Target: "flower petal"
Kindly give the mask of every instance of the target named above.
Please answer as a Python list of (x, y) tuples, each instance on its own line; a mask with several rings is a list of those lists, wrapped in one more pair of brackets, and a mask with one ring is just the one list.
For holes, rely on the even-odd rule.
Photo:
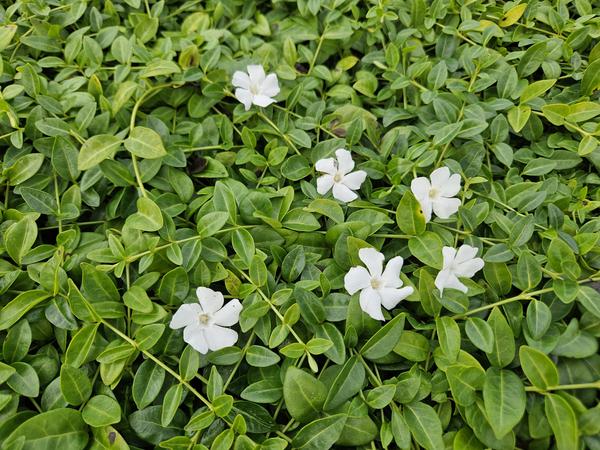
[(401, 301), (413, 293), (413, 289), (410, 285), (400, 289), (386, 288), (381, 289), (378, 291), (380, 295), (382, 300), (382, 304), (387, 310), (391, 310)]
[(326, 194), (333, 186), (334, 184), (334, 177), (331, 175), (326, 175), (328, 174), (318, 177), (317, 180), (317, 192), (322, 195)]
[(435, 286), (440, 290), (440, 295), (442, 295), (445, 288), (456, 289), (466, 293), (468, 289), (451, 271), (447, 270), (443, 270), (438, 273), (434, 282)]
[(455, 263), (459, 264), (470, 260), (475, 258), (479, 250), (477, 247), (470, 246), (470, 245), (465, 244), (458, 248), (455, 258)]
[(244, 106), (246, 111), (247, 111), (251, 108), (253, 100), (253, 94), (248, 90), (240, 88), (235, 89), (235, 96), (237, 100), (241, 102)]
[(206, 339), (208, 343), (208, 348), (213, 351), (232, 346), (237, 342), (238, 338), (238, 333), (234, 330), (233, 330), (215, 325), (207, 329), (205, 333)]
[(270, 105), (271, 104), (276, 102), (276, 100), (264, 95), (255, 95), (253, 98), (253, 104), (260, 107), (266, 107)]
[(334, 158), (325, 158), (319, 160), (315, 163), (315, 167), (316, 171), (325, 173), (334, 176), (337, 171), (337, 167)]
[(385, 287), (392, 288), (399, 288), (404, 284), (400, 278), (400, 274), (403, 263), (403, 259), (401, 256), (397, 256), (389, 260), (383, 272), (382, 277), (385, 282)]
[(344, 277), (344, 286), (350, 295), (352, 295), (358, 291), (366, 288), (370, 286), (371, 277), (368, 271), (364, 267), (359, 266), (355, 267), (352, 267)]
[(276, 74), (273, 73), (266, 76), (265, 80), (260, 87), (259, 93), (268, 97), (274, 97), (279, 94), (280, 90), (278, 80)]
[(213, 319), (216, 324), (222, 326), (231, 326), (237, 323), (239, 320), (240, 313), (242, 309), (242, 305), (238, 299), (233, 299), (225, 305), (218, 311), (213, 314)]
[(432, 172), (430, 175), (431, 187), (439, 191), (444, 188), (448, 181), (451, 175), (450, 171), (448, 167), (440, 167)]
[(237, 71), (233, 74), (232, 83), (233, 87), (242, 88), (248, 90), (250, 87), (250, 79), (247, 73), (241, 71)]
[(456, 195), (460, 192), (461, 186), (461, 176), (458, 174), (452, 174), (449, 179), (444, 186), (438, 188), (441, 196), (446, 197), (452, 197)]
[(333, 186), (333, 196), (338, 200), (346, 203), (354, 200), (358, 198), (358, 195), (346, 186), (340, 183), (335, 183)]
[(262, 65), (247, 65), (247, 69), (249, 76), (250, 82), (254, 84), (258, 85), (262, 84), (265, 80), (266, 75), (264, 69)]
[(212, 314), (222, 308), (224, 302), (224, 298), (221, 293), (205, 287), (198, 287), (196, 291), (197, 296), (200, 304), (204, 313)]
[(202, 354), (206, 354), (209, 349), (204, 329), (197, 325), (191, 325), (184, 328), (183, 338), (185, 342), (192, 346), (194, 349)]
[(360, 296), (359, 302), (362, 310), (375, 320), (385, 320), (381, 308), (381, 299), (378, 293), (373, 288), (369, 287), (362, 290)]
[(370, 248), (363, 248), (359, 249), (358, 255), (360, 259), (366, 266), (370, 273), (371, 277), (376, 277), (378, 278), (382, 276), (384, 256), (382, 253), (373, 248), (369, 247)]
[(484, 267), (484, 263), (483, 259), (479, 258), (475, 258), (468, 261), (459, 264), (455, 271), (456, 275), (460, 277), (471, 278), (480, 270)]
[(341, 173), (345, 175), (352, 171), (355, 165), (351, 155), (351, 152), (345, 149), (341, 148), (336, 150), (335, 153), (337, 158), (338, 164), (338, 169)]
[(425, 177), (416, 177), (411, 182), (411, 190), (416, 199), (420, 201), (429, 198), (429, 194), (431, 189), (431, 185), (429, 180)]
[(449, 218), (452, 215), (457, 212), (461, 204), (461, 200), (456, 198), (452, 198), (440, 197), (440, 198), (432, 202), (433, 212), (439, 217), (443, 219)]
[(443, 269), (446, 269), (453, 264), (456, 257), (457, 251), (455, 248), (447, 246), (442, 247), (443, 263)]
[(169, 327), (173, 329), (177, 329), (188, 326), (192, 324), (197, 322), (199, 313), (200, 315), (203, 311), (199, 303), (186, 303), (181, 305), (177, 311), (174, 314), (169, 325)]
[(419, 203), (424, 216), (427, 223), (431, 220), (432, 210), (432, 203), (429, 194), (431, 187), (430, 183), (428, 179), (424, 177), (419, 177), (412, 180), (411, 185), (411, 190), (413, 194)]
[(344, 175), (342, 180), (342, 184), (343, 184), (352, 190), (358, 190), (366, 178), (367, 174), (365, 171), (360, 170)]

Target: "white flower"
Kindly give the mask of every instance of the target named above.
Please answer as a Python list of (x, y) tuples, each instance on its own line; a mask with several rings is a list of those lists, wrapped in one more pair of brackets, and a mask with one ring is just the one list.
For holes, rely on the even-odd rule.
[(388, 310), (393, 309), (398, 303), (413, 293), (413, 288), (409, 286), (402, 288), (403, 283), (399, 276), (403, 263), (403, 258), (399, 256), (390, 259), (386, 266), (385, 270), (383, 270), (384, 255), (373, 248), (361, 248), (358, 253), (359, 257), (367, 268), (360, 266), (352, 267), (344, 278), (345, 288), (351, 296), (360, 290), (360, 308), (375, 320), (385, 320), (381, 308), (382, 304)]
[(351, 172), (355, 164), (349, 151), (344, 149), (339, 149), (335, 151), (336, 159), (330, 157), (316, 161), (315, 170), (326, 174), (321, 176), (317, 180), (317, 190), (319, 194), (325, 195), (331, 188), (335, 199), (344, 202), (351, 202), (359, 197), (354, 191), (359, 189), (361, 185), (366, 179), (367, 173), (362, 170)]
[(411, 191), (420, 204), (427, 223), (431, 220), (432, 211), (439, 217), (445, 219), (457, 212), (461, 203), (460, 199), (452, 198), (460, 192), (461, 184), (461, 179), (459, 174), (450, 175), (450, 170), (446, 167), (442, 167), (433, 171), (430, 176), (430, 180), (425, 177), (419, 177), (412, 180), (411, 185)]
[(250, 109), (252, 104), (261, 107), (265, 107), (277, 101), (272, 98), (281, 92), (276, 74), (272, 73), (267, 76), (262, 65), (247, 65), (247, 72), (237, 71), (233, 74), (232, 84), (236, 87), (235, 96), (245, 107), (246, 112)]
[(456, 289), (466, 293), (468, 289), (457, 277), (472, 278), (477, 271), (481, 270), (484, 266), (484, 262), (481, 258), (475, 257), (478, 252), (478, 248), (467, 245), (463, 245), (457, 249), (450, 247), (443, 247), (442, 251), (443, 255), (443, 268), (438, 274), (434, 283), (442, 295), (444, 288)]
[(184, 328), (183, 335), (184, 341), (189, 344), (200, 353), (205, 354), (210, 350), (214, 351), (227, 347), (232, 346), (237, 342), (238, 336), (237, 332), (228, 328), (238, 322), (242, 306), (239, 300), (235, 299), (229, 302), (224, 306), (224, 298), (222, 294), (206, 287), (198, 287), (196, 291), (199, 303), (188, 303), (181, 305), (171, 320), (170, 325), (172, 329)]

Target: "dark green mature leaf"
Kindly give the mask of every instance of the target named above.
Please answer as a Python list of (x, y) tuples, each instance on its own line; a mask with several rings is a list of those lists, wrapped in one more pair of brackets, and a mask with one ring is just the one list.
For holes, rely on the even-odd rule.
[(30, 418), (22, 423), (11, 433), (3, 444), (3, 448), (12, 448), (16, 445), (20, 448), (35, 450), (44, 450), (54, 448), (66, 448), (76, 450), (82, 450), (85, 448), (89, 438), (86, 426), (79, 411), (72, 409), (60, 408), (51, 411), (45, 412)]
[(404, 417), (414, 439), (423, 447), (428, 450), (443, 448), (444, 446), (442, 438), (442, 427), (439, 417), (430, 405), (420, 402), (406, 404), (404, 411)]
[(494, 431), (496, 437), (500, 439), (512, 430), (520, 421), (525, 411), (526, 401), (525, 390), (522, 381), (514, 372), (495, 368), (490, 368), (486, 371), (485, 382), (483, 388), (483, 396), (485, 408), (489, 423)]
[(34, 290), (30, 291), (26, 291), (21, 293), (0, 310), (0, 330), (4, 330), (8, 328), (18, 321), (25, 314), (40, 303), (47, 299), (50, 295), (44, 291), (40, 290)]
[(377, 359), (385, 356), (392, 352), (392, 350), (399, 340), (404, 328), (405, 315), (400, 314), (389, 322), (378, 331), (364, 344), (360, 350), (360, 352), (365, 358), (372, 359)]
[(544, 401), (546, 416), (554, 434), (556, 441), (557, 450), (573, 450), (579, 448), (579, 435), (577, 419), (575, 414), (569, 403), (562, 396), (555, 394), (547, 394)]
[(324, 405), (325, 410), (332, 410), (343, 404), (347, 400), (358, 393), (362, 388), (365, 378), (365, 370), (359, 359), (355, 355), (347, 360), (333, 381), (327, 395)]
[(165, 378), (165, 372), (163, 368), (159, 366), (151, 360), (146, 360), (141, 364), (136, 373), (133, 380), (132, 393), (133, 398), (140, 410), (151, 404), (160, 392)]
[(536, 349), (526, 346), (522, 346), (519, 350), (519, 357), (523, 371), (531, 383), (535, 386), (541, 389), (544, 389), (558, 385), (559, 379), (559, 375), (555, 365), (548, 356)]
[(60, 372), (60, 383), (62, 395), (69, 404), (77, 406), (83, 403), (90, 397), (92, 390), (92, 384), (86, 373), (81, 369), (67, 365), (63, 365)]
[(327, 396), (327, 390), (324, 384), (308, 373), (293, 366), (287, 369), (283, 384), (283, 393), (286, 407), (290, 415), (296, 420), (302, 423), (308, 422), (316, 417), (321, 410)]
[(293, 448), (308, 450), (325, 450), (331, 448), (338, 439), (342, 432), (347, 418), (346, 414), (337, 414), (330, 416), (315, 420), (302, 428), (295, 436), (292, 442)]

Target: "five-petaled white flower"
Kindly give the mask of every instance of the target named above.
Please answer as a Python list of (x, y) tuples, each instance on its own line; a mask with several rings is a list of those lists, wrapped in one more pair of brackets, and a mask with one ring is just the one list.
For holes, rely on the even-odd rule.
[(183, 339), (200, 353), (206, 354), (209, 350), (213, 351), (232, 346), (237, 342), (238, 336), (237, 332), (228, 328), (238, 322), (242, 306), (239, 300), (233, 299), (224, 306), (224, 298), (221, 293), (205, 287), (198, 287), (196, 293), (199, 303), (188, 303), (181, 305), (171, 320), (170, 325), (172, 329), (184, 328)]
[(266, 75), (262, 65), (247, 65), (247, 72), (237, 71), (233, 74), (232, 84), (236, 87), (235, 96), (245, 107), (246, 112), (250, 109), (252, 104), (261, 107), (265, 107), (275, 102), (274, 98), (280, 91), (277, 75), (273, 73)]
[(414, 292), (411, 286), (402, 287), (403, 283), (399, 276), (403, 263), (403, 258), (399, 256), (390, 259), (383, 271), (384, 255), (373, 248), (361, 248), (358, 253), (359, 257), (366, 267), (358, 266), (351, 268), (344, 278), (345, 288), (351, 295), (360, 290), (360, 308), (375, 320), (385, 320), (381, 308), (382, 304), (388, 310), (393, 309), (398, 303)]
[(411, 190), (420, 205), (427, 223), (431, 220), (432, 211), (439, 217), (445, 219), (457, 212), (461, 203), (460, 199), (452, 198), (460, 192), (461, 184), (461, 179), (459, 174), (450, 175), (450, 170), (446, 167), (441, 167), (432, 172), (429, 179), (425, 177), (419, 177), (412, 180), (411, 185)]
[(443, 268), (438, 274), (434, 283), (442, 295), (444, 288), (456, 289), (465, 293), (469, 290), (457, 277), (472, 278), (477, 271), (481, 270), (484, 266), (484, 261), (476, 256), (478, 252), (478, 248), (467, 245), (463, 245), (458, 249), (444, 246), (442, 250), (443, 258)]
[(350, 152), (344, 148), (335, 150), (336, 158), (325, 158), (317, 161), (315, 165), (316, 170), (325, 174), (321, 176), (317, 179), (317, 190), (319, 194), (324, 195), (331, 189), (334, 197), (338, 200), (344, 202), (351, 202), (359, 197), (354, 191), (359, 189), (361, 185), (366, 179), (367, 173), (362, 170), (351, 172), (355, 165)]

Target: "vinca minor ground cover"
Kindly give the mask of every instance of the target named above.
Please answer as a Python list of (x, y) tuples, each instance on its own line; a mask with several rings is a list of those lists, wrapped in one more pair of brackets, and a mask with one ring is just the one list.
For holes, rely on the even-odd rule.
[(306, 0), (292, 1), (16, 0), (0, 5), (0, 450), (167, 449), (457, 449), (600, 449), (600, 292), (600, 176), (600, 3), (590, 0), (529, 1), (457, 0)]

